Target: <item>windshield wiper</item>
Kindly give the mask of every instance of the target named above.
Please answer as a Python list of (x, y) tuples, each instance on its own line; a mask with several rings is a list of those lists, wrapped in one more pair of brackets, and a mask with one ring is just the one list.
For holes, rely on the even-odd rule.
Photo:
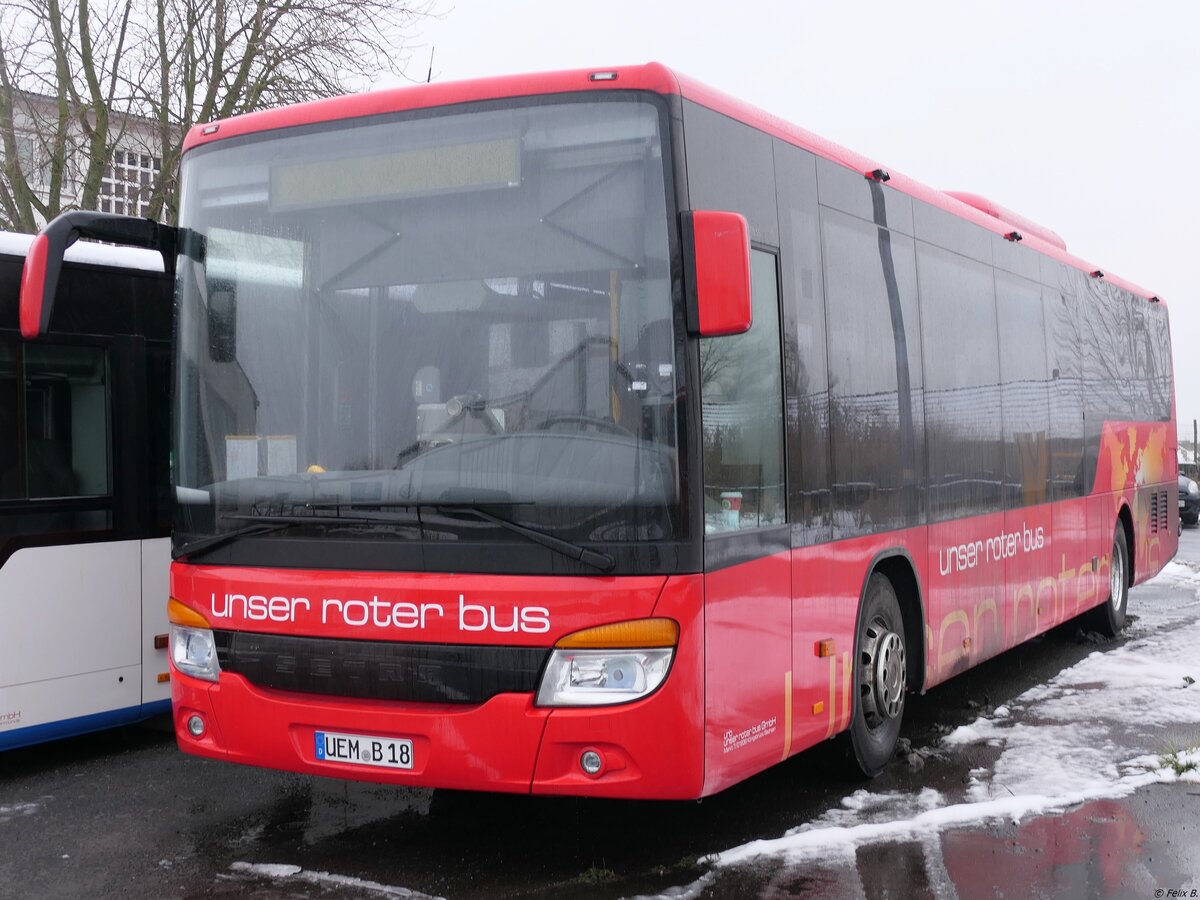
[(259, 536), (283, 530), (293, 526), (314, 524), (325, 525), (410, 524), (415, 517), (348, 515), (248, 514), (222, 514), (221, 519), (249, 523), (231, 531), (196, 539), (187, 543), (173, 552), (173, 558), (211, 551), (243, 537)]
[(605, 572), (610, 571), (615, 565), (615, 559), (609, 554), (589, 549), (580, 545), (495, 515), (485, 511), (475, 504), (459, 502), (432, 502), (424, 505), (437, 509), (443, 509), (466, 512), (488, 522), (525, 537), (535, 543)]
[[(610, 554), (592, 550), (575, 543), (496, 515), (480, 508), (485, 505), (502, 505), (506, 506), (531, 505), (526, 502), (516, 502), (498, 497), (494, 498), (484, 496), (468, 500), (361, 501), (307, 504), (307, 508), (333, 510), (354, 509), (427, 508), (464, 512), (522, 536), (531, 541), (565, 556), (606, 572), (615, 567), (615, 560)], [(337, 521), (354, 521), (355, 517), (332, 516)]]
[[(387, 502), (365, 501), (342, 503), (337, 502), (306, 504), (306, 508), (316, 510), (333, 510), (336, 514), (228, 514), (221, 517), (229, 520), (248, 521), (247, 525), (225, 533), (198, 539), (185, 544), (173, 554), (175, 558), (212, 550), (243, 537), (263, 535), (298, 525), (314, 524), (333, 525), (412, 524), (414, 518), (377, 513), (372, 515), (346, 514), (341, 510), (408, 508), (412, 509), (427, 508), (467, 513), (519, 535), (546, 548), (605, 572), (615, 567), (615, 559), (608, 553), (600, 552), (490, 513), (479, 507), (492, 501), (481, 498), (473, 501), (445, 501)], [(502, 505), (525, 505), (502, 501)], [(420, 525), (419, 514), (415, 520)]]
[(211, 535), (188, 542), (172, 552), (172, 558), (176, 559), (213, 550), (244, 537), (263, 535), (284, 529), (291, 526), (293, 522), (280, 522), (274, 519), (261, 521), (255, 516), (255, 522), (222, 534)]

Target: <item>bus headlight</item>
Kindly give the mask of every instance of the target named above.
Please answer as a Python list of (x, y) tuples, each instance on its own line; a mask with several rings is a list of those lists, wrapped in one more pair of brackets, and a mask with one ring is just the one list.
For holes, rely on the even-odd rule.
[(189, 676), (214, 682), (218, 681), (220, 671), (213, 633), (206, 618), (199, 613), (174, 598), (168, 598), (167, 615), (170, 626), (169, 642), (171, 659), (177, 670)]
[(628, 703), (653, 693), (667, 677), (678, 640), (678, 623), (668, 619), (644, 619), (606, 625), (569, 634), (557, 642), (542, 677), (536, 700), (538, 706), (595, 706)]
[(651, 693), (658, 688), (666, 677), (674, 653), (674, 649), (643, 649), (632, 651), (577, 650), (555, 650), (543, 676), (537, 697), (537, 704), (541, 706), (586, 706), (619, 704), (633, 701)]
[(172, 662), (179, 671), (195, 678), (216, 682), (219, 678), (220, 671), (213, 634), (212, 630), (194, 628), (170, 624), (170, 646)]

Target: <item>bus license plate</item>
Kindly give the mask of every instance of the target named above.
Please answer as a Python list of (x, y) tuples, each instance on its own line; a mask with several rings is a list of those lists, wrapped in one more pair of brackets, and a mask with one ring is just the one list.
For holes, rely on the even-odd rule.
[(362, 735), (316, 731), (315, 736), (315, 756), (318, 761), (342, 762), (369, 766), (404, 769), (413, 769), (413, 742), (407, 739), (393, 739)]

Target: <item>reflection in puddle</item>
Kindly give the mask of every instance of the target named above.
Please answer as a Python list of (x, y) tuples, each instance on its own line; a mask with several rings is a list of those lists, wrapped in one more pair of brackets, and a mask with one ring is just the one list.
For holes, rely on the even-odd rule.
[(1117, 801), (1099, 800), (1060, 816), (1032, 819), (1014, 829), (994, 833), (954, 830), (943, 835), (942, 843), (945, 868), (962, 898), (1003, 896), (1018, 897), (1046, 896), (1103, 897), (1152, 896), (1156, 883), (1144, 864), (1145, 837), (1131, 814)]
[(303, 830), (304, 843), (310, 845), (335, 835), (354, 830), (368, 824), (407, 814), (428, 815), (433, 795), (432, 789), (395, 788), (357, 783), (328, 780), (314, 780), (307, 820)]

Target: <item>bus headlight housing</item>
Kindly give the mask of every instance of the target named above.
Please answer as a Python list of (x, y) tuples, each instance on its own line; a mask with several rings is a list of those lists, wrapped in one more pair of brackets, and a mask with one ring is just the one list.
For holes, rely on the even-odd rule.
[(213, 682), (218, 682), (220, 670), (213, 633), (207, 620), (199, 613), (175, 599), (169, 598), (167, 608), (170, 627), (169, 643), (171, 660), (177, 670), (192, 677)]
[(181, 672), (192, 677), (213, 682), (218, 681), (220, 671), (213, 634), (211, 630), (194, 628), (172, 624), (170, 628), (170, 641), (171, 659), (175, 667)]
[(541, 680), (536, 700), (538, 706), (593, 706), (622, 704), (640, 699), (654, 692), (667, 677), (678, 640), (678, 625), (671, 619), (645, 619), (602, 626), (567, 635), (556, 644)]

